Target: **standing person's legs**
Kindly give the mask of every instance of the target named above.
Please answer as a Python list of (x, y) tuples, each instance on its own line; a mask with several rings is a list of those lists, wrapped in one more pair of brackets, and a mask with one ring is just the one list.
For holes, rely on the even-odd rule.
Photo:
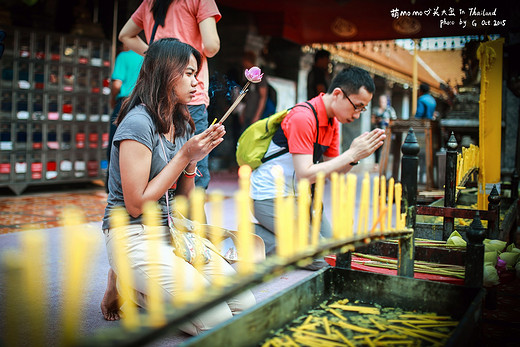
[[(208, 128), (208, 115), (206, 107), (203, 103), (202, 105), (188, 105), (188, 109), (193, 120), (195, 124), (195, 134), (199, 134)], [(208, 156), (207, 156), (197, 163), (197, 167), (200, 172), (201, 176), (197, 176), (195, 179), (195, 185), (202, 188), (207, 189), (210, 179), (210, 175), (208, 163)]]
[(267, 199), (265, 200), (253, 200), (253, 212), (256, 219), (258, 220), (259, 224), (255, 225), (255, 234), (256, 234), (263, 239), (265, 246), (265, 251), (267, 256), (275, 253), (276, 249), (275, 224), (274, 199)]
[[(211, 284), (206, 275), (200, 273), (190, 264), (173, 253), (173, 248), (169, 241), (169, 232), (166, 227), (152, 228), (141, 225), (132, 225), (121, 230), (126, 235), (127, 245), (125, 252), (128, 257), (134, 278), (133, 288), (140, 294), (136, 296), (137, 305), (147, 308), (148, 304), (146, 299), (149, 292), (149, 283), (154, 282), (160, 286), (163, 300), (170, 303), (175, 301), (175, 297), (182, 285), (185, 292), (192, 292), (196, 287), (194, 283), (198, 283), (202, 286), (210, 286)], [(195, 335), (210, 329), (232, 317), (234, 312), (239, 312), (255, 304), (254, 295), (249, 291), (239, 295), (229, 301), (229, 305), (225, 302), (216, 305), (181, 326), (180, 329), (188, 334)], [(114, 239), (117, 235), (117, 231), (111, 229), (105, 232), (105, 237), (109, 261), (116, 274), (118, 273), (117, 263), (114, 262), (113, 255)], [(228, 263), (222, 265), (223, 273), (230, 274), (233, 270)], [(211, 265), (219, 262), (217, 254), (213, 254), (214, 258), (207, 266), (212, 269)], [(150, 237), (150, 234), (158, 231), (158, 237)]]

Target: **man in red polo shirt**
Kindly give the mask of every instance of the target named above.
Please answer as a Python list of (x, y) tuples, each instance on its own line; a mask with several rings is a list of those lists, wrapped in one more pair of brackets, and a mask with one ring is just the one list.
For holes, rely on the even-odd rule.
[[(372, 98), (375, 88), (373, 80), (366, 71), (355, 67), (351, 67), (340, 72), (332, 81), (327, 93), (323, 93), (305, 103), (299, 104), (303, 107), (294, 107), (285, 118), (270, 144), (265, 157), (288, 147), (289, 152), (267, 161), (252, 172), (251, 179), (251, 197), (254, 203), (254, 214), (260, 225), (255, 229), (256, 233), (264, 239), (267, 255), (276, 250), (274, 201), (276, 194), (273, 167), (278, 166), (282, 167), (285, 180), (284, 196), (296, 195), (298, 179), (305, 178), (314, 183), (317, 173), (323, 171), (328, 178), (333, 171), (342, 174), (349, 172), (358, 161), (369, 156), (382, 145), (385, 138), (384, 131), (380, 129), (365, 133), (354, 139), (349, 149), (340, 154), (339, 131), (339, 123), (350, 123), (359, 118)], [(323, 216), (320, 233), (322, 237), (331, 237), (331, 228), (327, 219)], [(316, 270), (327, 265), (323, 259), (314, 261), (307, 269)]]

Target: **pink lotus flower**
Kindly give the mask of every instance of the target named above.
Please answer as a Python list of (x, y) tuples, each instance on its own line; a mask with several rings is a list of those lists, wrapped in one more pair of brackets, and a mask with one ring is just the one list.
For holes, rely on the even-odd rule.
[(263, 74), (261, 71), (262, 70), (258, 67), (254, 66), (249, 69), (246, 69), (245, 72), (245, 76), (247, 79), (249, 81), (253, 83), (258, 83), (262, 80)]

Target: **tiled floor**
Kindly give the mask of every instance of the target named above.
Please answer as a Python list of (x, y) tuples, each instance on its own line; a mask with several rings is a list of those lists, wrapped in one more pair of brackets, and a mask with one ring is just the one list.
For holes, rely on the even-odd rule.
[(0, 234), (10, 233), (30, 229), (46, 229), (59, 226), (62, 210), (66, 207), (76, 207), (81, 210), (86, 222), (101, 221), (106, 203), (106, 194), (104, 188), (100, 185), (92, 184), (88, 184), (83, 187), (67, 187), (67, 191), (63, 191), (64, 187), (54, 186), (45, 189), (40, 188), (35, 191), (31, 190), (19, 196), (14, 196), (11, 194), (0, 195)]
[[(67, 207), (76, 207), (81, 210), (86, 222), (98, 222), (102, 220), (106, 203), (107, 196), (103, 182), (96, 182), (64, 186), (57, 185), (30, 187), (19, 196), (14, 195), (11, 191), (7, 190), (0, 191), (0, 235), (30, 229), (46, 229), (60, 226), (60, 217), (63, 209)], [(213, 174), (208, 192), (219, 190), (227, 197), (231, 197), (237, 188), (238, 177), (236, 173), (223, 172)]]

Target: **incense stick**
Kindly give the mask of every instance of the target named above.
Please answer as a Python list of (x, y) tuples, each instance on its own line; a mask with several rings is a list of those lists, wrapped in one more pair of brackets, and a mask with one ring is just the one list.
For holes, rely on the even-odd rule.
[[(220, 124), (222, 124), (228, 117), (238, 105), (241, 101), (247, 92), (249, 90), (242, 91), (235, 101), (226, 112), (222, 118), (217, 122)], [(213, 122), (212, 125), (214, 124)]]

